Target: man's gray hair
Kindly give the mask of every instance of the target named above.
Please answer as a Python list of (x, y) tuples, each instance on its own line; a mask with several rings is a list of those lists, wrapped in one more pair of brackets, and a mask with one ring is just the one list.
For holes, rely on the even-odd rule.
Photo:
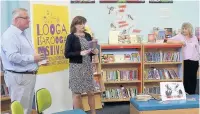
[(27, 9), (23, 8), (18, 8), (14, 10), (13, 10), (12, 14), (12, 18), (13, 20), (20, 15), (20, 11), (24, 11), (27, 12)]

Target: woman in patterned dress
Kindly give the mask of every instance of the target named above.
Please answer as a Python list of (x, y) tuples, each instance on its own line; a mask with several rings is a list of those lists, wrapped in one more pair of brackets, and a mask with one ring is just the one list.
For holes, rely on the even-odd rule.
[(73, 20), (71, 24), (71, 34), (68, 35), (67, 40), (65, 46), (65, 57), (69, 59), (70, 64), (69, 73), (69, 87), (73, 93), (73, 102), (74, 108), (82, 108), (81, 95), (81, 93), (85, 93), (86, 92), (88, 96), (88, 103), (90, 107), (91, 111), (91, 114), (96, 114), (95, 107), (94, 91), (95, 89), (93, 81), (92, 62), (92, 57), (94, 54), (98, 54), (98, 49), (92, 50), (92, 52), (89, 48), (89, 43), (87, 42), (92, 40), (92, 39), (89, 33), (84, 32), (85, 30), (85, 24), (87, 21), (84, 17), (80, 16), (76, 16)]

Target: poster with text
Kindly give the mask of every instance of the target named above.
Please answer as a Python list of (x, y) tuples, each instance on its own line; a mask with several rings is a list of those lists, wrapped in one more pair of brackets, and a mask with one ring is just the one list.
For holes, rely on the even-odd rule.
[(70, 31), (69, 30), (69, 11), (67, 6), (57, 6), (51, 5), (37, 4), (33, 4), (32, 9), (32, 33), (34, 44), (35, 51), (39, 54), (44, 54), (46, 58), (49, 62), (49, 64), (45, 66), (43, 65), (39, 67), (38, 75), (39, 74), (45, 74), (53, 72), (55, 72), (63, 70), (68, 69), (69, 65), (69, 61), (64, 57), (64, 53), (66, 38)]
[(162, 101), (171, 100), (186, 100), (186, 95), (185, 90), (183, 84), (183, 82), (160, 82), (160, 86), (161, 96)]

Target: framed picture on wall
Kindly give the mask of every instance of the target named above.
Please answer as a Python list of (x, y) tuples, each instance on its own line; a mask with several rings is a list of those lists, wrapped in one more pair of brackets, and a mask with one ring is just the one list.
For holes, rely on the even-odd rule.
[(149, 3), (173, 3), (173, 0), (149, 0)]
[(145, 0), (100, 0), (100, 3), (145, 3)]
[(71, 0), (71, 3), (95, 3), (95, 0)]

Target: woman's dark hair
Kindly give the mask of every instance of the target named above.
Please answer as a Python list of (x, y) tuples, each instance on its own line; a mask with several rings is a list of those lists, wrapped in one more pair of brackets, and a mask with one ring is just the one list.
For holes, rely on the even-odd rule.
[(87, 21), (85, 17), (80, 16), (76, 16), (72, 21), (70, 28), (70, 32), (73, 33), (77, 32), (76, 31), (75, 25), (80, 24), (85, 24)]

